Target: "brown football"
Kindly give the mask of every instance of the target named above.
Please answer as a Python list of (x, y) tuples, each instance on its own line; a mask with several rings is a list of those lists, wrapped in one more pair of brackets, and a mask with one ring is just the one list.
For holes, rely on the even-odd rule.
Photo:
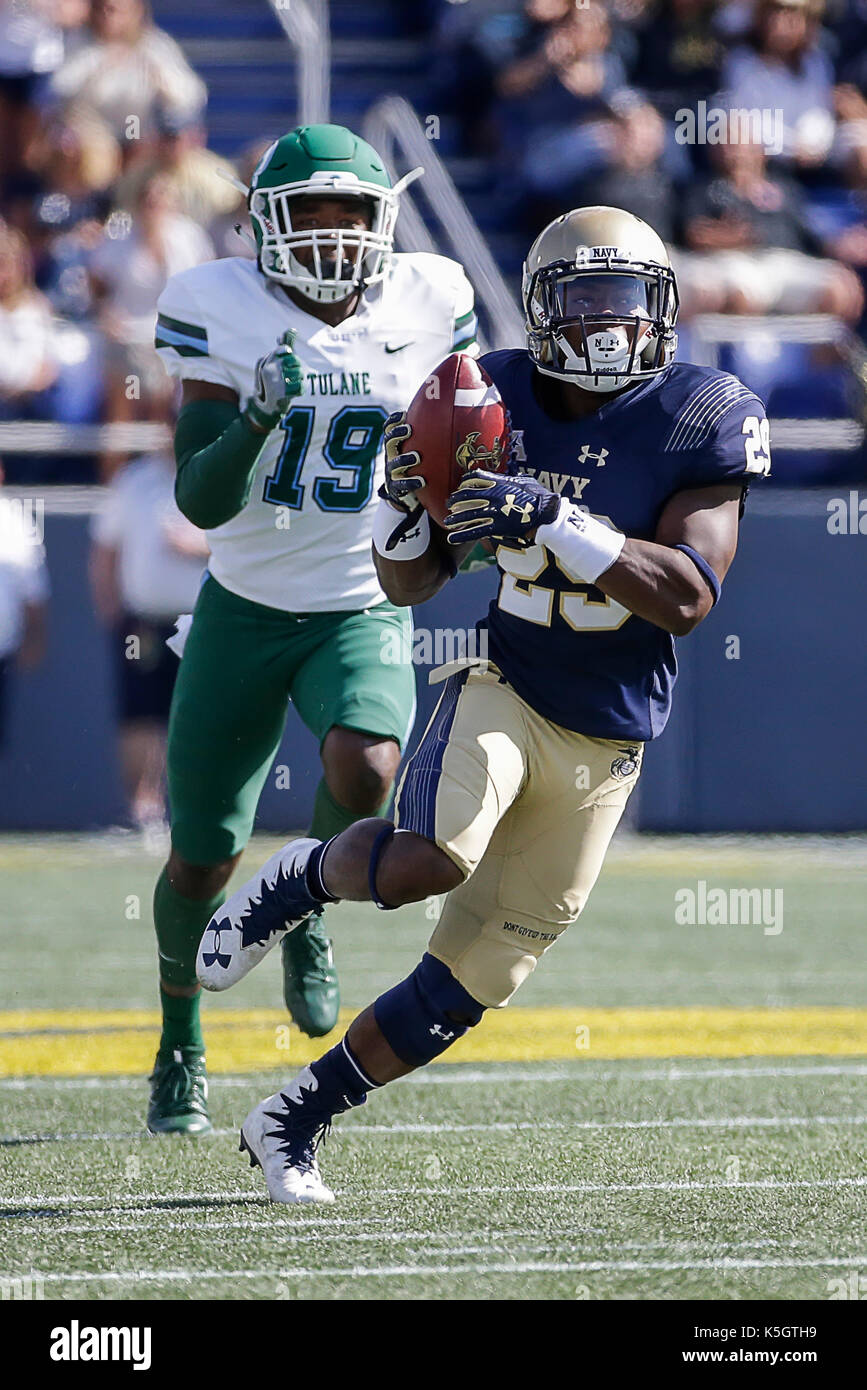
[(418, 451), (421, 461), (410, 472), (425, 478), (425, 486), (413, 495), (440, 525), (444, 521), (448, 496), (456, 490), (468, 469), (481, 468), (496, 472), (506, 472), (509, 450), (509, 424), (505, 406), (494, 383), (481, 365), (468, 354), (456, 353), (451, 355), (434, 370), (418, 390), (405, 415), (413, 433), (404, 444), (405, 452)]

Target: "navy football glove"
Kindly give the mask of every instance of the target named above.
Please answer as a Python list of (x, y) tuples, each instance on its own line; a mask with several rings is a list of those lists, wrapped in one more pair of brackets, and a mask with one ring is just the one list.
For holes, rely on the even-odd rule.
[(536, 527), (553, 521), (558, 514), (561, 499), (531, 477), (523, 475), (503, 475), (477, 469), (468, 472), (457, 491), (449, 497), (445, 525), (449, 543), (455, 545), (489, 539), (513, 544), (522, 549), (534, 543)]

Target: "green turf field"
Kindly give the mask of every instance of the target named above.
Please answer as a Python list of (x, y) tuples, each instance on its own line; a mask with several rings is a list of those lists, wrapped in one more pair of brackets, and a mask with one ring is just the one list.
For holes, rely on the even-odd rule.
[[(246, 1055), (268, 1059), (214, 1077), (212, 1093), (216, 1135), (199, 1143), (148, 1139), (143, 1132), (143, 1058), (152, 1046), (153, 950), (148, 901), (159, 858), (130, 837), (17, 837), (0, 840), (0, 917), (7, 954), (0, 1001), (0, 1279), (0, 1293), (33, 1276), (47, 1298), (830, 1298), (867, 1274), (863, 1221), (867, 1054), (863, 931), (867, 846), (863, 840), (619, 840), (583, 919), (542, 963), (513, 1006), (491, 1022), (487, 1053), (480, 1053), (484, 1022), (460, 1062), (441, 1063), (374, 1096), (365, 1108), (342, 1119), (322, 1153), (323, 1172), (339, 1198), (330, 1209), (284, 1209), (267, 1203), (261, 1178), (236, 1151), (237, 1123), (306, 1055), (296, 1035), (280, 1027), (279, 959), (268, 961), (233, 993), (206, 1002), (214, 1035), (259, 1026)], [(430, 926), (425, 905), (388, 915), (346, 904), (331, 914), (347, 1006), (358, 1007), (413, 967)], [(784, 890), (784, 930), (767, 935), (761, 925), (676, 926), (673, 895), (703, 879), (714, 886)], [(260, 839), (251, 855), (260, 862), (274, 846)], [(577, 1039), (575, 1020), (587, 1016), (589, 1035)], [(530, 1060), (520, 1060), (522, 1019)]]

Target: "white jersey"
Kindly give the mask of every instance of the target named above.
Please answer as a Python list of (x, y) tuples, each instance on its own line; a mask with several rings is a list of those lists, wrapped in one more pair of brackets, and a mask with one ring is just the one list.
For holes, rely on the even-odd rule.
[(237, 516), (207, 533), (212, 554), (208, 569), (225, 588), (253, 601), (290, 612), (356, 611), (384, 601), (370, 554), (376, 491), (383, 478), (382, 424), (390, 413), (405, 409), (428, 374), (455, 349), (477, 353), (472, 289), (459, 263), (429, 253), (395, 254), (385, 279), (365, 292), (355, 313), (333, 328), (298, 307), (248, 259), (230, 258), (203, 264), (172, 277), (158, 301), (157, 347), (171, 375), (221, 384), (237, 391), (242, 405), (253, 392), (256, 361), (273, 349), (287, 328), (297, 331), (294, 349), (303, 366), (305, 391), (266, 439), (257, 461), (248, 502)]

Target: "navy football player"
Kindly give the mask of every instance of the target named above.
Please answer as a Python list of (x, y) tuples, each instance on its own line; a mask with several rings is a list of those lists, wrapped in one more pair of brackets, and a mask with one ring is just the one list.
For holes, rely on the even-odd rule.
[(511, 413), (511, 473), (469, 472), (450, 501), (445, 529), (431, 522), (412, 495), (421, 480), (405, 476), (419, 455), (400, 452), (410, 428), (399, 416), (387, 428), (387, 480), (374, 531), (377, 570), (385, 593), (398, 606), (423, 602), (448, 582), (469, 546), (483, 540), (495, 548), (501, 586), (487, 617), (489, 663), (468, 663), (451, 677), (399, 788), (395, 821), (366, 818), (328, 841), (296, 840), (277, 853), (210, 921), (199, 950), (198, 977), (211, 990), (230, 986), (321, 904), (345, 898), (391, 908), (441, 893), (449, 896), (417, 970), (359, 1014), (341, 1042), (246, 1116), (240, 1144), (262, 1168), (273, 1200), (330, 1202), (316, 1159), (317, 1143), (334, 1115), (365, 1102), (369, 1091), (434, 1060), (493, 1008), (502, 1008), (586, 903), (640, 768), (644, 743), (663, 732), (676, 676), (674, 638), (687, 635), (714, 606), (735, 552), (744, 494), (751, 477), (769, 471), (768, 428), (762, 403), (731, 374), (675, 362), (677, 289), (665, 247), (652, 228), (627, 212), (597, 206), (562, 215), (538, 236), (524, 266), (527, 348), (494, 352), (481, 359)]

